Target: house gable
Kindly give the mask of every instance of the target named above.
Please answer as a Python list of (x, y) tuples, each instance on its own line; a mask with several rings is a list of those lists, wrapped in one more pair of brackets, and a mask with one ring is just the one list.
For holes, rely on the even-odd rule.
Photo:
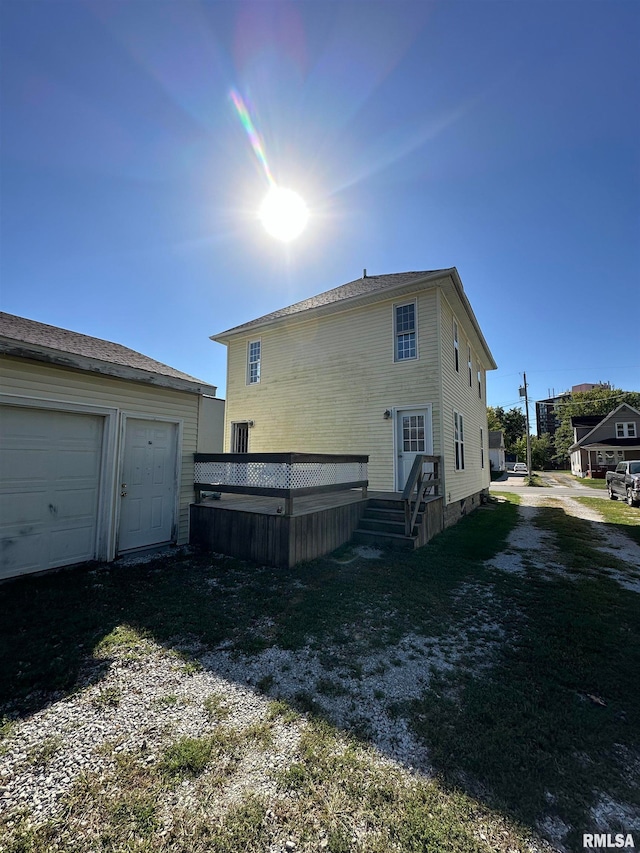
[[(625, 403), (619, 406), (601, 420), (587, 432), (578, 438), (569, 450), (572, 451), (580, 447), (599, 445), (615, 447), (633, 446), (640, 445), (640, 411)], [(616, 428), (617, 423), (624, 424), (633, 424), (635, 435), (618, 435)]]

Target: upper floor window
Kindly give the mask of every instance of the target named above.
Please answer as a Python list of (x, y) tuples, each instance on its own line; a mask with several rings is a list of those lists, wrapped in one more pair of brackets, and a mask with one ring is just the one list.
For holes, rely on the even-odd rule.
[(615, 424), (616, 430), (616, 438), (637, 438), (636, 422), (618, 422)]
[(480, 428), (480, 444), (481, 464), (481, 468), (485, 468), (484, 453), (484, 433), (483, 428)]
[(464, 432), (463, 415), (454, 411), (454, 441), (455, 463), (455, 470), (464, 470), (465, 466), (464, 457)]
[(261, 350), (261, 340), (250, 341), (248, 345), (247, 370), (247, 384), (256, 384), (260, 382)]
[(454, 358), (454, 363), (456, 372), (459, 372), (459, 337), (458, 324), (454, 319), (453, 326), (453, 336)]
[(481, 400), (482, 396), (482, 374), (480, 369), (478, 369), (477, 374), (478, 396)]
[(395, 360), (397, 361), (417, 358), (416, 331), (416, 302), (411, 302), (406, 304), (394, 306)]
[(472, 357), (471, 348), (472, 347), (468, 346), (468, 370), (469, 386), (472, 387)]

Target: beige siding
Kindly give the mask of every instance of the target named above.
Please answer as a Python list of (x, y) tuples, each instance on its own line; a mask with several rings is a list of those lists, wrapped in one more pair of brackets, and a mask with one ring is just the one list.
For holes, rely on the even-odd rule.
[[(231, 424), (235, 421), (253, 420), (254, 425), (249, 431), (249, 452), (294, 451), (370, 454), (369, 479), (371, 489), (394, 489), (393, 419), (384, 419), (384, 411), (394, 406), (431, 403), (433, 407), (434, 451), (439, 454), (440, 436), (438, 345), (435, 289), (417, 295), (418, 339), (418, 359), (394, 363), (393, 307), (396, 303), (393, 299), (311, 321), (293, 321), (284, 326), (261, 329), (257, 335), (234, 338), (229, 347), (225, 450), (231, 449)], [(261, 382), (250, 386), (246, 384), (248, 342), (259, 338), (262, 343)], [(403, 304), (417, 297), (411, 294), (398, 301)]]
[[(474, 337), (464, 313), (455, 315), (447, 300), (441, 294), (440, 299), (441, 310), (442, 390), (443, 433), (449, 437), (444, 445), (445, 499), (447, 505), (489, 487), (490, 477), (486, 407), (486, 365), (479, 361), (478, 353), (473, 343)], [(464, 442), (465, 470), (460, 472), (455, 469), (454, 436), (454, 411), (462, 413), (464, 421)], [(458, 322), (459, 336), (459, 373), (455, 369), (454, 358), (453, 327), (454, 319)], [(469, 384), (467, 357), (469, 344), (472, 348), (472, 376)], [(484, 470), (481, 466), (480, 435), (481, 428), (483, 432), (484, 456)], [(478, 395), (477, 371), (479, 366), (481, 370), (482, 395)]]
[(0, 364), (2, 380), (0, 387), (2, 393), (31, 399), (111, 408), (132, 416), (155, 417), (181, 423), (181, 466), (179, 492), (178, 544), (188, 542), (188, 508), (193, 499), (194, 462), (193, 457), (197, 444), (198, 420), (198, 395), (74, 370), (70, 370), (37, 362), (3, 357)]

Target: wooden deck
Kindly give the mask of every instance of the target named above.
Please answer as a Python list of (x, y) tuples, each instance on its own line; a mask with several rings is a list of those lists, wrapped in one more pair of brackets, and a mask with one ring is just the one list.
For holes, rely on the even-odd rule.
[[(266, 515), (280, 515), (284, 513), (285, 505), (284, 499), (275, 497), (229, 493), (225, 493), (217, 500), (206, 498), (195, 505), (212, 507), (218, 509), (256, 513)], [(307, 495), (296, 498), (293, 504), (293, 516), (304, 515), (358, 502), (363, 500), (362, 489), (350, 490)]]
[[(206, 499), (191, 505), (190, 524), (190, 542), (215, 552), (276, 567), (288, 568), (300, 562), (308, 561), (331, 552), (352, 539), (361, 522), (370, 500), (400, 501), (402, 494), (395, 492), (370, 492), (364, 498), (361, 489), (296, 497), (292, 516), (284, 515), (284, 500), (266, 496), (223, 494), (220, 500)], [(433, 510), (441, 521), (441, 498), (435, 498)], [(428, 537), (443, 529), (440, 523)]]

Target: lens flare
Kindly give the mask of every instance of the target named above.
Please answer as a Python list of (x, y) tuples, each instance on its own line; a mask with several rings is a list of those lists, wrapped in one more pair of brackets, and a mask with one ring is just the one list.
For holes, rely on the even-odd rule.
[(260, 218), (267, 232), (277, 239), (288, 242), (296, 238), (304, 229), (307, 223), (309, 215), (307, 207), (302, 198), (294, 191), (273, 186), (261, 205), (259, 213)]
[(268, 233), (272, 236), (284, 242), (288, 242), (296, 238), (305, 228), (310, 214), (305, 203), (298, 193), (278, 186), (271, 172), (266, 156), (264, 144), (256, 129), (246, 104), (237, 90), (231, 89), (230, 97), (248, 137), (255, 155), (263, 169), (270, 188), (259, 210), (259, 217)]
[(230, 97), (236, 110), (249, 139), (255, 155), (259, 162), (262, 166), (269, 184), (275, 188), (275, 181), (270, 170), (265, 153), (263, 142), (254, 125), (246, 105), (241, 95), (234, 88), (230, 92)]

